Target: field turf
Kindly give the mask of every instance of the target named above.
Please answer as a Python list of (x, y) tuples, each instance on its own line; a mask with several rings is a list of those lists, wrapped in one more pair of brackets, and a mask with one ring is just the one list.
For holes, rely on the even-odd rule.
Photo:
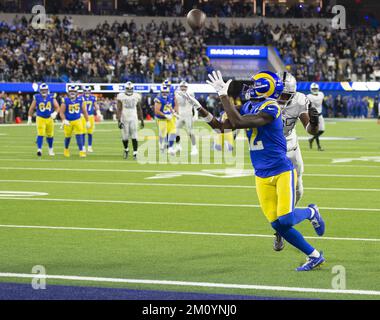
[[(63, 132), (56, 126), (55, 158), (48, 158), (45, 144), (42, 160), (35, 157), (35, 126), (0, 126), (0, 282), (31, 283), (31, 278), (23, 278), (21, 274), (31, 274), (34, 265), (43, 265), (51, 276), (64, 276), (48, 279), (48, 284), (126, 288), (131, 289), (213, 293), (276, 297), (331, 299), (380, 299), (379, 265), (380, 261), (380, 126), (370, 120), (342, 121), (327, 121), (325, 137), (336, 139), (322, 140), (324, 152), (309, 150), (307, 140), (300, 141), (305, 163), (304, 187), (306, 192), (299, 206), (317, 202), (326, 221), (326, 235), (318, 240), (311, 225), (305, 222), (297, 226), (317, 248), (324, 251), (327, 263), (314, 272), (300, 273), (293, 270), (305, 261), (305, 257), (288, 244), (281, 253), (272, 250), (272, 231), (259, 208), (247, 151), (240, 160), (246, 170), (242, 176), (224, 177), (235, 170), (221, 170), (235, 166), (223, 164), (141, 164), (129, 159), (123, 161), (120, 134), (115, 123), (98, 124), (94, 139), (95, 152), (84, 159), (79, 159), (74, 138), (71, 147), (72, 155), (70, 159), (63, 158)], [(345, 289), (332, 287), (337, 282), (335, 270), (345, 271)], [(155, 129), (155, 123), (148, 123), (146, 127)], [(299, 127), (300, 137), (307, 134)], [(14, 192), (37, 192), (23, 195)], [(206, 126), (199, 121), (197, 127)]]

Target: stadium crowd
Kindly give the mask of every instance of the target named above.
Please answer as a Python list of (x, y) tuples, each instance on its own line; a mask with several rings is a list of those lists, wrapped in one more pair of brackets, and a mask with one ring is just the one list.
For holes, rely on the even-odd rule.
[(248, 26), (234, 23), (229, 27), (220, 21), (216, 25), (211, 21), (201, 33), (187, 32), (181, 21), (157, 23), (153, 20), (142, 28), (138, 28), (133, 19), (120, 23), (105, 22), (92, 30), (76, 29), (70, 17), (60, 19), (54, 15), (49, 21), (47, 30), (33, 29), (25, 17), (16, 17), (11, 25), (0, 21), (0, 81), (43, 81), (48, 82), (63, 81), (110, 82), (159, 82), (169, 77), (174, 82), (183, 79), (189, 82), (204, 82), (212, 66), (204, 48), (209, 44), (256, 45), (272, 45), (277, 48), (287, 69), (293, 73), (299, 81), (363, 81), (380, 80), (380, 28), (360, 27), (344, 30), (334, 30), (319, 24), (304, 27), (289, 23), (279, 26), (273, 26), (262, 22)]

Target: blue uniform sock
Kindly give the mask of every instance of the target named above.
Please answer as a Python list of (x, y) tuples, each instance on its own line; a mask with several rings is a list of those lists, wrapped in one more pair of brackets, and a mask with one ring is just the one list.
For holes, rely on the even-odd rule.
[(64, 143), (65, 149), (68, 149), (70, 144), (71, 138), (65, 138)]
[(279, 219), (271, 223), (272, 227), (289, 243), (304, 253), (304, 254), (309, 255), (316, 249), (310, 245), (304, 238), (302, 234), (294, 228), (290, 226), (286, 225), (282, 225)]
[(172, 134), (169, 136), (169, 140), (168, 145), (169, 147), (173, 147), (176, 137), (176, 134)]
[(82, 136), (82, 143), (84, 147), (86, 143), (86, 136), (84, 133)]
[(53, 137), (47, 137), (46, 139), (50, 149), (54, 148), (53, 147), (53, 143), (54, 139)]
[(37, 136), (37, 145), (38, 149), (42, 149), (43, 142), (43, 138), (45, 137), (41, 136)]
[(93, 135), (92, 134), (88, 134), (88, 146), (92, 146)]
[(83, 135), (79, 134), (80, 135), (76, 135), (76, 139), (79, 150), (80, 151), (84, 150), (83, 149)]
[(309, 208), (305, 208), (301, 209), (297, 207), (294, 211), (280, 217), (279, 220), (282, 225), (286, 225), (290, 227), (300, 223), (301, 222), (307, 219), (310, 219), (312, 214), (312, 210)]

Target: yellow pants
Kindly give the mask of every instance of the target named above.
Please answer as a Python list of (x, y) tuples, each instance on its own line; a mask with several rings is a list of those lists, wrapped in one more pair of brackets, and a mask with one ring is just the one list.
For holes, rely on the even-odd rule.
[(37, 135), (40, 136), (44, 136), (49, 137), (49, 138), (54, 136), (54, 122), (52, 118), (48, 118), (38, 117), (37, 115), (36, 119), (37, 131)]
[(70, 123), (70, 125), (64, 125), (64, 134), (65, 138), (69, 138), (72, 137), (72, 134), (76, 135), (83, 134), (84, 132), (83, 127), (83, 123), (80, 117), (79, 119), (71, 121), (69, 121)]
[(294, 211), (296, 190), (297, 173), (295, 169), (293, 170), (287, 171), (275, 176), (264, 178), (256, 177), (256, 189), (262, 211), (270, 223), (287, 214)]
[(231, 132), (221, 133), (217, 133), (215, 137), (215, 146), (216, 144), (218, 151), (220, 147), (220, 150), (224, 149), (226, 143), (229, 145), (228, 150), (232, 150), (234, 145), (234, 140), (233, 131), (229, 131)]
[(167, 135), (176, 134), (176, 120), (174, 116), (171, 120), (163, 119), (157, 119), (157, 122), (159, 130), (159, 136), (163, 138), (166, 138)]
[(84, 117), (81, 117), (82, 121), (83, 131), (84, 134), (93, 134), (95, 127), (95, 119), (94, 115), (90, 115), (88, 116), (89, 120), (90, 124), (91, 124), (90, 128), (87, 129), (86, 125), (86, 121)]

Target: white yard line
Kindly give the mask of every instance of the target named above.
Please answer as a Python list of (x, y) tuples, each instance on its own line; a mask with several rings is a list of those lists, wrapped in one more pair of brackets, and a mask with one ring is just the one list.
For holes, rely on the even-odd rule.
[[(165, 230), (124, 229), (110, 228), (102, 228), (80, 227), (49, 226), (27, 225), (1, 224), (0, 228), (32, 229), (55, 230), (78, 231), (92, 231), (99, 232), (134, 233), (159, 234), (191, 235), (207, 236), (228, 237), (246, 237), (269, 238), (273, 238), (273, 235), (259, 234), (249, 234), (233, 233), (211, 232), (200, 232)], [(364, 238), (342, 237), (323, 237), (305, 236), (306, 239), (321, 240), (346, 241), (373, 242), (380, 242), (380, 239), (376, 238)]]
[[(46, 168), (40, 167), (42, 168), (30, 167), (0, 167), (0, 170), (15, 170), (38, 171), (69, 171), (74, 172), (72, 171), (81, 172), (119, 172), (117, 173), (125, 172), (134, 173), (132, 172), (139, 173), (181, 173), (185, 174), (194, 173), (195, 176), (199, 171), (186, 171), (164, 170), (154, 170), (132, 169), (105, 169), (91, 168), (93, 169), (85, 168)], [(365, 175), (343, 174), (333, 174), (327, 173), (325, 174), (303, 174), (303, 176), (328, 177), (335, 177), (350, 178), (354, 177), (361, 178), (380, 178), (380, 175)], [(231, 168), (225, 169), (230, 170)]]
[[(240, 185), (206, 184), (189, 184), (167, 183), (146, 183), (124, 182), (118, 182), (96, 181), (74, 181), (70, 180), (66, 181), (62, 180), (13, 180), (1, 179), (0, 182), (7, 183), (20, 183), (43, 184), (67, 184), (90, 185), (99, 185), (132, 186), (163, 187), (184, 187), (195, 188), (193, 187), (202, 188), (221, 188), (226, 189), (230, 188), (243, 189), (256, 189), (256, 186), (252, 185)], [(364, 192), (380, 192), (380, 189), (360, 188), (340, 188), (318, 187), (305, 187), (304, 190), (329, 191), (345, 191)]]
[(376, 296), (380, 295), (380, 291), (370, 290), (345, 290), (321, 288), (308, 288), (298, 287), (276, 286), (245, 284), (231, 284), (221, 283), (199, 282), (183, 281), (161, 280), (135, 279), (114, 278), (100, 277), (78, 276), (56, 275), (23, 274), (21, 273), (0, 273), (0, 277), (7, 278), (48, 279), (58, 280), (75, 281), (114, 283), (138, 284), (155, 285), (162, 285), (175, 286), (216, 288), (231, 289), (257, 290), (281, 292), (317, 293), (345, 294), (350, 295), (371, 295)]
[[(22, 198), (22, 199), (14, 197), (1, 197), (0, 200), (22, 200), (23, 202), (28, 201), (36, 201), (59, 202), (71, 202), (94, 203), (102, 203), (125, 204), (152, 205), (160, 205), (183, 206), (192, 206), (215, 207), (223, 207), (246, 208), (260, 208), (260, 205), (252, 204), (233, 204), (211, 203), (202, 203), (180, 202), (171, 202), (149, 201), (122, 200), (110, 200), (88, 199), (78, 199), (56, 198), (39, 198), (35, 197), (31, 198)], [(328, 207), (318, 207), (324, 210), (349, 211), (357, 211), (380, 212), (380, 208), (362, 208)]]

